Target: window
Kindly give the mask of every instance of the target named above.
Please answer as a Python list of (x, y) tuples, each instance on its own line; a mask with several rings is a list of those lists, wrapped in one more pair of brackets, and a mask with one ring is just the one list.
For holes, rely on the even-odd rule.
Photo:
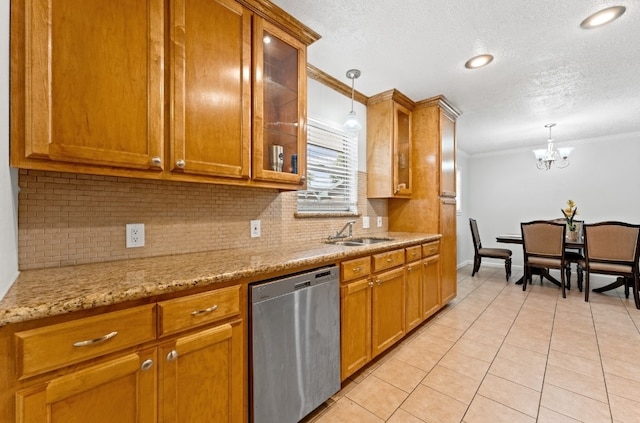
[(338, 125), (312, 118), (308, 118), (307, 148), (307, 191), (298, 191), (298, 212), (323, 212), (332, 213), (357, 212), (357, 134), (346, 132)]

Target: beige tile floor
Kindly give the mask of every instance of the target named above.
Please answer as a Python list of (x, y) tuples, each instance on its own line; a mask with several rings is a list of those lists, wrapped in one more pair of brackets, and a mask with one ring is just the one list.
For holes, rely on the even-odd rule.
[[(514, 273), (511, 283), (505, 283), (503, 269), (484, 265), (475, 277), (471, 277), (471, 265), (458, 270), (458, 297), (439, 313), (406, 337), (403, 341), (347, 380), (340, 391), (304, 420), (309, 423), (358, 422), (422, 423), (473, 422), (640, 422), (640, 311), (635, 309), (632, 298), (627, 301), (621, 288), (603, 295), (592, 293), (588, 304), (574, 286), (563, 300), (559, 288), (547, 282), (527, 287), (526, 293), (512, 282), (521, 276)], [(603, 285), (602, 281), (592, 283), (592, 288)]]

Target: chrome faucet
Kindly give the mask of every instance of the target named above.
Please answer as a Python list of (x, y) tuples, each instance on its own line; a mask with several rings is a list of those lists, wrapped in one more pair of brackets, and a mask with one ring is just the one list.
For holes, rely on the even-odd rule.
[[(346, 222), (346, 224), (333, 236), (329, 236), (329, 239), (338, 239), (343, 238), (352, 237), (353, 233), (353, 225), (357, 222), (354, 220), (353, 220)], [(348, 235), (343, 235), (343, 233), (348, 227), (348, 231), (349, 229)]]

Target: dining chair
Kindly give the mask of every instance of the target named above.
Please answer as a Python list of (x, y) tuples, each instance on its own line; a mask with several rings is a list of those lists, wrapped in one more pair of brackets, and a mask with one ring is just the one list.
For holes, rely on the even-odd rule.
[(556, 269), (560, 270), (562, 295), (566, 299), (565, 280), (565, 271), (566, 267), (565, 256), (565, 242), (566, 226), (560, 223), (544, 220), (537, 220), (528, 222), (521, 222), (521, 231), (523, 243), (524, 261), (523, 291), (526, 290), (527, 281), (530, 280), (533, 268), (537, 268), (546, 271), (549, 269)]
[[(584, 265), (585, 271), (585, 301), (589, 301), (589, 286), (591, 274), (599, 274), (614, 275), (633, 281), (633, 291), (636, 308), (640, 309), (639, 286), (639, 266), (638, 262), (640, 255), (640, 226), (623, 222), (613, 221), (583, 225), (585, 253)], [(625, 282), (625, 290), (628, 298), (629, 284)]]
[[(579, 291), (583, 292), (583, 284), (584, 274), (582, 265), (580, 264), (584, 262), (584, 255), (583, 248), (567, 248), (565, 252), (566, 269), (565, 270), (567, 288), (570, 289), (571, 283), (571, 265), (576, 264), (577, 283)], [(582, 229), (584, 222), (582, 221), (573, 221), (579, 229), (578, 230), (579, 236), (582, 236)], [(566, 219), (562, 218), (554, 219), (551, 221), (559, 223), (566, 224)]]
[(504, 248), (484, 248), (482, 245), (476, 220), (470, 217), (470, 225), (474, 247), (474, 265), (472, 273), (472, 277), (478, 272), (480, 267), (482, 258), (484, 257), (488, 258), (503, 259), (505, 263), (506, 280), (508, 281), (511, 275), (511, 259), (512, 251)]

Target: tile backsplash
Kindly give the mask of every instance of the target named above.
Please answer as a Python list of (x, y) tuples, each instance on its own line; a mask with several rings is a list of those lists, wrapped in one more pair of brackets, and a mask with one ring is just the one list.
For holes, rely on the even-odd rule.
[[(30, 170), (19, 170), (19, 216), (18, 220), (19, 266), (21, 270), (61, 266), (242, 247), (276, 247), (282, 243), (299, 243), (320, 242), (354, 217), (296, 218), (296, 193), (267, 189), (192, 183), (173, 182)], [(367, 200), (366, 195), (366, 174), (360, 172), (358, 182), (359, 195), (358, 208), (361, 216), (370, 216), (371, 229), (363, 229), (360, 217), (353, 229), (356, 234), (382, 232), (387, 230), (387, 201), (383, 199)], [(145, 247), (125, 249), (125, 227), (126, 223), (145, 223)], [(261, 219), (261, 238), (250, 238), (250, 220)], [(383, 228), (377, 228), (375, 223), (378, 216), (383, 216)]]

